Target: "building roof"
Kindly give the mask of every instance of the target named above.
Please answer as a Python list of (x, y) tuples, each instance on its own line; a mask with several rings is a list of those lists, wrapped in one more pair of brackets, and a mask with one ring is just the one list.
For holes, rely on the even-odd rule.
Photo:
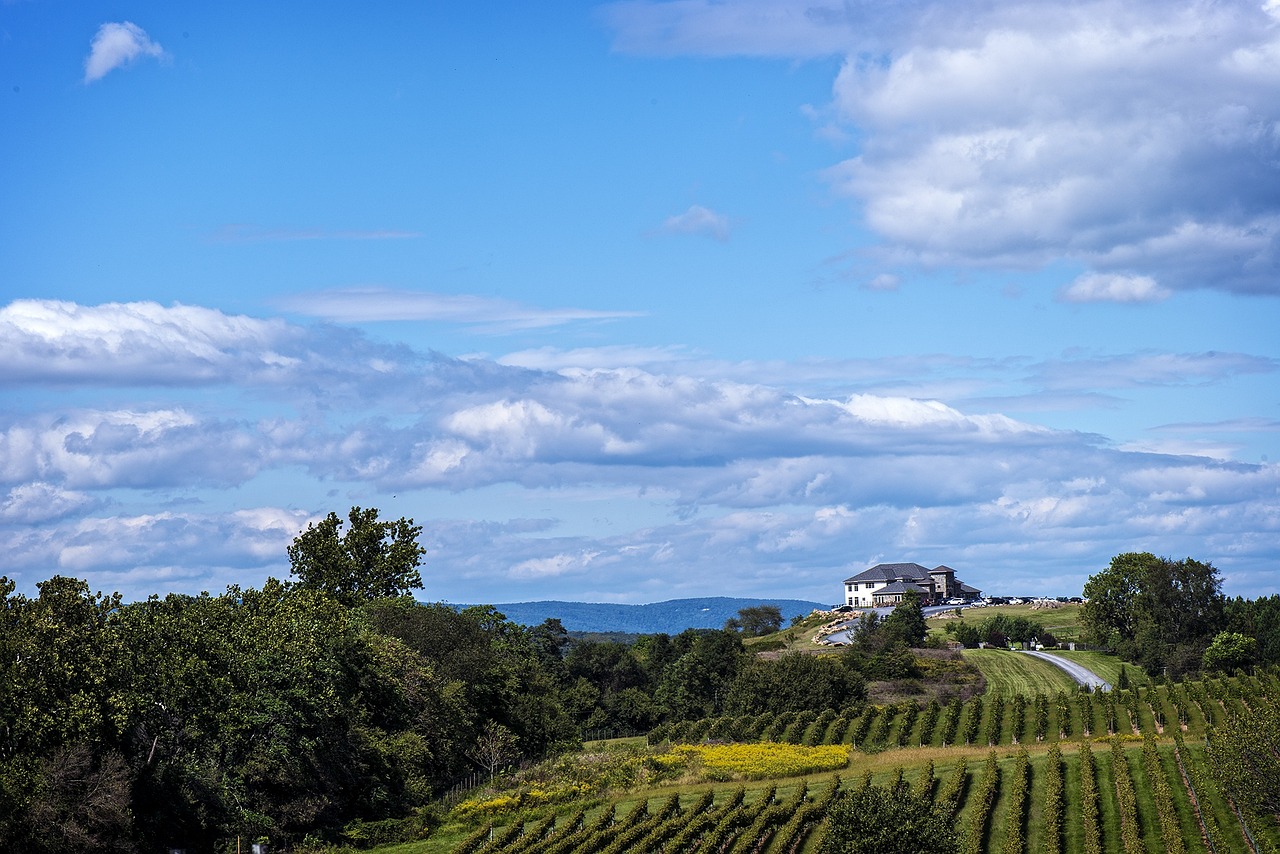
[(949, 573), (954, 574), (955, 570), (948, 566), (944, 565), (940, 565), (929, 571), (932, 573)]
[(962, 592), (976, 594), (981, 593), (981, 590), (965, 583), (961, 582), (959, 586)]
[(923, 588), (911, 582), (902, 582), (900, 581), (889, 584), (883, 588), (873, 592), (873, 598), (883, 595), (889, 595), (900, 594), (911, 591), (923, 594), (927, 592)]
[(876, 581), (893, 581), (900, 578), (928, 579), (929, 570), (917, 563), (891, 563), (889, 564), (879, 564), (858, 574), (846, 579), (845, 583)]

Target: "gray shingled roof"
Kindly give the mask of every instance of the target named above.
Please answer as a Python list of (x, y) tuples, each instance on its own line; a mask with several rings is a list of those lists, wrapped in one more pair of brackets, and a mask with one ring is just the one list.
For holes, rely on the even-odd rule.
[(905, 577), (921, 579), (928, 579), (929, 570), (917, 563), (891, 563), (889, 564), (879, 564), (858, 574), (846, 579), (845, 583), (876, 581), (891, 581), (895, 579)]
[(884, 595), (902, 594), (908, 591), (913, 591), (922, 594), (926, 592), (923, 588), (911, 582), (894, 582), (881, 589), (873, 591), (873, 597)]

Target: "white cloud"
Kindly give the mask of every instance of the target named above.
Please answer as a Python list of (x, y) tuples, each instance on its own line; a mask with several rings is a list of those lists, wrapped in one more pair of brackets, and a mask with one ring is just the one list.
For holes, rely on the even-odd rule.
[(1094, 302), (1139, 303), (1159, 302), (1169, 297), (1170, 292), (1158, 284), (1153, 277), (1117, 274), (1089, 273), (1078, 277), (1060, 291), (1059, 297), (1062, 301), (1079, 303)]
[(541, 370), (614, 368), (628, 366), (643, 366), (663, 364), (687, 360), (690, 356), (680, 347), (646, 347), (627, 345), (608, 345), (599, 347), (564, 350), (549, 346), (509, 353), (496, 359), (500, 364)]
[(179, 305), (164, 307), (151, 302), (120, 303), (86, 306), (64, 301), (20, 299), (0, 308), (0, 360), (7, 368), (3, 382), (32, 381), (97, 381), (159, 383), (190, 383), (225, 379), (230, 373), (261, 372), (287, 368), (291, 358), (275, 352), (275, 348), (297, 334), (281, 321), (228, 315), (213, 309)]
[[(0, 310), (0, 352), (12, 401), (0, 421), (0, 540), (25, 585), (59, 569), (139, 592), (254, 581), (284, 565), (284, 546), (309, 518), (348, 503), (398, 508), (426, 524), (433, 595), (502, 598), (659, 598), (717, 592), (727, 570), (741, 590), (812, 590), (819, 600), (833, 598), (823, 585), (864, 556), (949, 563), (979, 585), (1050, 575), (1066, 579), (1134, 547), (1225, 560), (1243, 576), (1280, 558), (1280, 469), (1210, 458), (1224, 446), (1192, 443), (1196, 429), (1171, 444), (1121, 445), (1100, 436), (1044, 428), (971, 403), (982, 390), (1088, 401), (1116, 389), (1212, 387), (1278, 371), (1276, 360), (1232, 352), (1067, 353), (1048, 361), (931, 356), (804, 363), (696, 361), (681, 350), (534, 351), (523, 368), (421, 355), (405, 347), (377, 346), (350, 332), (146, 303), (97, 306), (21, 301)], [(279, 491), (284, 482), (300, 508), (193, 512), (189, 500), (231, 505), (258, 488)], [(1275, 425), (1223, 421), (1221, 429), (1261, 432)], [(339, 392), (343, 386), (381, 388), (359, 399)], [(648, 367), (624, 366), (634, 355)]]
[(688, 234), (706, 236), (722, 242), (727, 241), (730, 236), (730, 223), (728, 217), (699, 205), (692, 205), (683, 213), (669, 217), (662, 222), (661, 231), (671, 234)]
[(825, 172), (832, 186), (857, 204), (861, 219), (882, 239), (872, 255), (901, 269), (907, 265), (1033, 269), (1064, 261), (1113, 278), (1109, 288), (1085, 281), (1068, 288), (1068, 298), (1152, 300), (1167, 292), (1201, 288), (1248, 294), (1280, 294), (1280, 218), (1274, 212), (1280, 154), (1280, 107), (1273, 95), (1280, 82), (1280, 32), (1271, 13), (1252, 0), (1174, 5), (1160, 2), (1018, 2), (994, 4), (739, 2), (617, 3), (606, 13), (621, 49), (660, 54), (786, 56), (844, 55), (846, 59), (833, 85), (833, 107), (861, 145), (859, 153)]
[(866, 289), (876, 291), (897, 291), (901, 283), (900, 277), (892, 274), (883, 273), (875, 276), (865, 283)]
[(0, 431), (0, 483), (42, 482), (77, 489), (128, 487), (142, 488), (205, 483), (228, 485), (243, 482), (261, 469), (270, 455), (255, 432), (246, 425), (204, 420), (183, 409), (157, 409), (141, 411), (117, 410), (106, 411), (86, 410), (20, 419)]
[(194, 386), (220, 384), (273, 387), (285, 395), (310, 394), (309, 389), (320, 381), (332, 397), (364, 397), (380, 393), (405, 394), (406, 374), (428, 378), (432, 368), (447, 371), (460, 365), (442, 358), (429, 359), (410, 353), (407, 348), (372, 344), (357, 333), (333, 327), (309, 329), (277, 319), (262, 319), (189, 305), (162, 306), (153, 302), (109, 303), (93, 306), (55, 300), (20, 299), (0, 308), (0, 386), (32, 384), (110, 386)]
[(96, 508), (100, 503), (85, 493), (65, 490), (41, 481), (33, 481), (13, 487), (0, 505), (0, 519), (7, 523), (28, 524), (46, 523), (78, 513), (83, 513)]
[(478, 325), (490, 331), (498, 332), (551, 327), (575, 322), (611, 320), (642, 316), (640, 312), (581, 309), (548, 309), (522, 305), (508, 300), (470, 295), (454, 295), (415, 291), (404, 291), (371, 287), (316, 292), (300, 294), (283, 301), (284, 307), (301, 314), (344, 322), (424, 320)]
[(99, 80), (112, 70), (129, 64), (140, 57), (163, 58), (165, 53), (161, 45), (151, 40), (144, 30), (131, 22), (126, 21), (117, 23), (111, 22), (102, 24), (92, 40), (90, 53), (84, 64), (84, 80), (86, 84)]
[(214, 589), (245, 580), (246, 573), (259, 583), (268, 571), (281, 576), (287, 571), (287, 546), (314, 516), (297, 511), (266, 507), (224, 514), (160, 512), (135, 515), (95, 516), (63, 520), (43, 527), (24, 526), (5, 531), (8, 563), (28, 583), (45, 578), (55, 570), (91, 579), (96, 586), (109, 583), (133, 595), (142, 596), (161, 590), (191, 592)]
[(600, 551), (584, 551), (573, 554), (560, 553), (548, 557), (524, 560), (510, 568), (510, 577), (520, 579), (534, 579), (556, 577), (584, 572), (600, 555)]

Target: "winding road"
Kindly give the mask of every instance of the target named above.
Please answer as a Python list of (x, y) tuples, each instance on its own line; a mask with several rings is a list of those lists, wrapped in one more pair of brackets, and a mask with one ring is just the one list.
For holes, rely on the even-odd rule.
[(1096, 674), (1073, 661), (1048, 653), (1027, 650), (1023, 653), (1048, 661), (1063, 670), (1075, 680), (1079, 685), (1087, 685), (1096, 690), (1111, 690), (1112, 686)]

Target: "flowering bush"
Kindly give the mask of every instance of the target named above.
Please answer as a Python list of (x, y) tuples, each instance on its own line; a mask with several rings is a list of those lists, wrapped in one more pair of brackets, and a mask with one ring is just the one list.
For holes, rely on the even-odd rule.
[(743, 779), (748, 780), (772, 779), (840, 769), (845, 767), (849, 760), (849, 748), (841, 744), (815, 747), (781, 743), (757, 743), (752, 744), (696, 745), (680, 745), (673, 747), (669, 756), (683, 757), (691, 767), (699, 767), (707, 777), (717, 780)]
[(543, 789), (534, 788), (482, 798), (474, 798), (463, 801), (453, 808), (453, 815), (457, 818), (468, 818), (509, 812), (526, 807), (535, 807), (553, 803), (576, 800), (592, 794), (592, 787), (580, 783)]

